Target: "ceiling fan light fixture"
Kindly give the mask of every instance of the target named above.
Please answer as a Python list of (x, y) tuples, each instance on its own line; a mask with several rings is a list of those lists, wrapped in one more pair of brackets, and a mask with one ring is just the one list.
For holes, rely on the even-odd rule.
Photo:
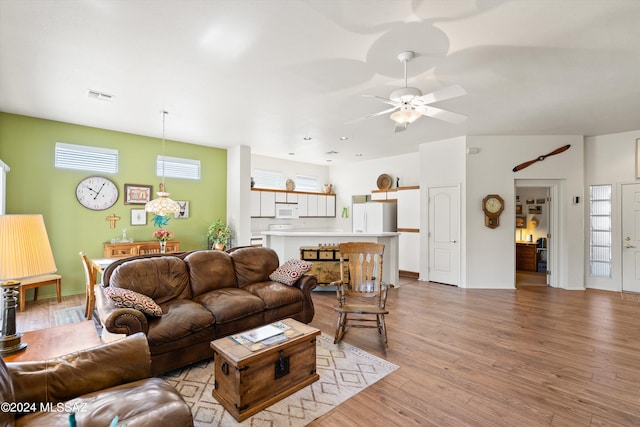
[(412, 123), (422, 116), (421, 112), (411, 109), (405, 109), (398, 111), (391, 114), (390, 119), (394, 121), (399, 124), (408, 124)]

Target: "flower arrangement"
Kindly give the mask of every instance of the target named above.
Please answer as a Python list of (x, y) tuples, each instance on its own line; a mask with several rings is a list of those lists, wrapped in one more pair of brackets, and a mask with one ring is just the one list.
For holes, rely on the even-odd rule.
[(174, 237), (174, 233), (171, 231), (167, 229), (158, 229), (160, 230), (156, 230), (153, 234), (153, 237), (159, 241), (165, 241), (169, 240)]

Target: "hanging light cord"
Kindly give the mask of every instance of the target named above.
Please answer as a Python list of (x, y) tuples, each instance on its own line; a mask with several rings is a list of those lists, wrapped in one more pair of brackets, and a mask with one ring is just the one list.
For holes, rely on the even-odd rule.
[(162, 113), (163, 117), (162, 122), (162, 167), (162, 185), (160, 191), (163, 192), (165, 191), (164, 186), (165, 188), (165, 123), (166, 115), (169, 113), (163, 109)]

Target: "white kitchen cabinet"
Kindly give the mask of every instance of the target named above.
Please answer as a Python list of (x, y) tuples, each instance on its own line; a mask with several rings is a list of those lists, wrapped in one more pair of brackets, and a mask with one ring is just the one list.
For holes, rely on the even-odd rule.
[(400, 228), (420, 229), (420, 189), (417, 187), (402, 187), (398, 189), (396, 193), (397, 201), (397, 227)]
[(335, 195), (327, 195), (326, 200), (326, 216), (329, 217), (336, 217), (336, 199)]
[(373, 190), (371, 194), (371, 200), (373, 201), (388, 200), (395, 200), (396, 198), (396, 189), (390, 189), (388, 190)]
[(313, 194), (308, 194), (307, 216), (310, 217), (317, 217), (318, 215), (318, 201), (319, 195)]
[(276, 192), (270, 191), (251, 191), (251, 217), (275, 217), (275, 208)]
[(328, 196), (320, 194), (322, 195), (318, 195), (318, 209), (317, 216), (320, 217), (326, 217), (327, 215), (327, 197)]
[(308, 194), (298, 194), (297, 200), (298, 206), (298, 213), (300, 217), (307, 217), (308, 215)]

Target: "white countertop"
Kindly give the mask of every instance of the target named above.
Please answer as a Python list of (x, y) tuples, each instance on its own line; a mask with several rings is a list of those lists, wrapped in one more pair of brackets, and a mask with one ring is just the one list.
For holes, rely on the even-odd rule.
[(358, 233), (339, 231), (317, 231), (295, 230), (291, 230), (287, 231), (264, 231), (260, 234), (274, 236), (306, 237), (307, 236), (332, 237), (339, 237), (343, 236), (345, 237), (360, 236), (383, 237), (387, 237), (400, 236), (399, 232), (366, 233)]

